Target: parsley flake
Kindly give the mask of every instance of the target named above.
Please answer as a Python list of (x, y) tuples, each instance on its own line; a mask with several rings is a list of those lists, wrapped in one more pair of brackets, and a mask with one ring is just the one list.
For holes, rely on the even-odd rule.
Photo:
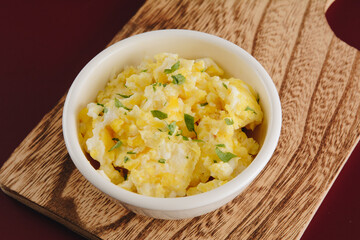
[(185, 136), (182, 136), (183, 140), (188, 141), (189, 141), (189, 138)]
[(192, 141), (197, 142), (205, 142), (203, 140), (197, 139), (192, 139)]
[(234, 123), (234, 121), (233, 120), (229, 118), (225, 118), (225, 121), (227, 125), (233, 125)]
[(128, 151), (127, 154), (137, 154), (137, 153), (132, 151)]
[(164, 119), (165, 119), (169, 116), (167, 114), (158, 110), (151, 110), (151, 112), (153, 116), (154, 117), (155, 117), (161, 120)]
[(217, 144), (214, 146), (221, 147), (226, 147), (225, 144)]
[(125, 156), (124, 159), (124, 163), (125, 163), (131, 159), (127, 156)]
[(182, 74), (179, 74), (175, 75), (170, 76), (173, 78), (173, 83), (175, 84), (179, 84), (177, 85), (183, 84), (186, 80), (186, 79)]
[(222, 162), (227, 162), (231, 160), (232, 158), (237, 157), (236, 155), (230, 152), (223, 152), (217, 147), (216, 146), (215, 151), (220, 160), (224, 161)]
[(178, 61), (173, 65), (172, 65), (170, 69), (165, 69), (164, 72), (166, 74), (172, 73), (178, 69), (179, 69), (180, 63), (180, 61)]
[(188, 114), (184, 114), (184, 120), (186, 124), (187, 129), (191, 132), (192, 132), (192, 131), (196, 133), (195, 131), (194, 124), (194, 117)]
[(140, 72), (147, 72), (148, 70), (149, 69), (145, 69)]
[(201, 72), (205, 72), (207, 68), (203, 68), (201, 71)]
[(125, 95), (117, 93), (119, 94), (116, 94), (124, 98), (128, 98), (132, 96), (134, 94), (129, 95)]
[(217, 163), (217, 160), (213, 160), (214, 163)]
[(257, 93), (256, 100), (258, 104), (260, 100), (260, 98), (259, 93)]
[(257, 114), (254, 109), (253, 109), (248, 106), (245, 108), (245, 111), (251, 111), (255, 114)]
[(126, 110), (130, 111), (133, 109), (130, 109), (125, 106), (121, 103), (119, 99), (115, 98), (115, 107), (120, 108), (120, 107), (125, 109)]
[(164, 164), (166, 160), (162, 158), (158, 160), (158, 162)]
[(208, 103), (206, 101), (205, 103), (201, 103), (200, 106), (203, 106), (201, 107), (208, 105)]
[(170, 135), (174, 135), (173, 134), (176, 128), (176, 123), (174, 120), (172, 123), (167, 125), (167, 126), (169, 130), (168, 134)]
[(98, 105), (103, 107), (103, 111), (101, 112), (106, 113), (108, 112), (108, 108), (104, 106), (104, 104), (97, 103), (97, 105)]
[(223, 86), (227, 89), (228, 89), (228, 86), (224, 83), (222, 83)]
[(113, 141), (116, 141), (116, 144), (107, 151), (109, 152), (115, 149), (120, 147), (122, 144), (122, 142), (117, 138), (112, 138)]

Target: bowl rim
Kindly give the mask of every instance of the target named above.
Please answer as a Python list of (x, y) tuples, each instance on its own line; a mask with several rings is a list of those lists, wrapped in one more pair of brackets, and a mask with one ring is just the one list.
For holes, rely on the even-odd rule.
[[(63, 134), (67, 150), (73, 162), (84, 177), (93, 185), (104, 193), (121, 202), (145, 209), (168, 211), (173, 211), (188, 210), (206, 206), (221, 201), (226, 198), (239, 193), (245, 187), (250, 184), (263, 169), (270, 159), (277, 145), (280, 135), (282, 119), (281, 105), (278, 93), (272, 79), (260, 63), (252, 56), (240, 47), (229, 41), (214, 35), (198, 31), (181, 29), (168, 29), (166, 30), (159, 30), (142, 33), (124, 39), (108, 47), (99, 53), (84, 66), (73, 82), (69, 90), (64, 104), (62, 120)], [(164, 37), (169, 35), (173, 36), (177, 34), (181, 37), (187, 37), (200, 39), (220, 46), (225, 49), (230, 50), (250, 64), (259, 77), (261, 82), (264, 86), (270, 100), (269, 107), (270, 117), (268, 120), (268, 129), (262, 146), (259, 152), (250, 165), (237, 176), (225, 184), (219, 187), (207, 192), (191, 196), (172, 198), (161, 198), (146, 196), (128, 191), (112, 183), (99, 174), (92, 166), (85, 156), (78, 141), (77, 134), (71, 132), (71, 107), (71, 100), (76, 93), (77, 86), (82, 82), (86, 81), (86, 77), (94, 66), (101, 64), (102, 60), (110, 56), (113, 50), (146, 38), (158, 35)]]

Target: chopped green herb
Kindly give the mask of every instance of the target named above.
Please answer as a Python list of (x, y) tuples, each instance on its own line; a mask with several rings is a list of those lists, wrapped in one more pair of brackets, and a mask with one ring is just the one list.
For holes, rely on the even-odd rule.
[(116, 94), (124, 98), (128, 98), (132, 96), (134, 94), (129, 95), (125, 95), (117, 93), (119, 94)]
[[(168, 85), (165, 83), (161, 85), (164, 87), (166, 87)], [(160, 82), (160, 84), (161, 84), (161, 83)]]
[(221, 147), (226, 147), (225, 144), (217, 144), (214, 146)]
[(119, 99), (115, 98), (115, 107), (120, 108), (120, 107), (125, 109), (126, 110), (130, 111), (133, 109), (130, 109), (125, 106), (121, 103)]
[(97, 105), (98, 105), (103, 107), (103, 111), (101, 112), (106, 113), (108, 112), (108, 108), (105, 107), (104, 104), (97, 103)]
[(126, 153), (128, 154), (138, 154), (136, 152), (130, 151), (128, 152)]
[(161, 120), (164, 119), (165, 119), (169, 116), (167, 114), (158, 110), (151, 110), (151, 112), (153, 116), (154, 117), (155, 117)]
[(127, 156), (125, 156), (124, 159), (124, 163), (125, 163), (131, 159)]
[(189, 141), (189, 138), (185, 136), (182, 136), (183, 140), (188, 141)]
[(201, 107), (208, 105), (208, 103), (206, 101), (205, 103), (201, 103), (200, 106), (203, 106)]
[(189, 159), (189, 156), (186, 156), (186, 159)]
[(193, 132), (191, 131), (195, 132), (194, 123), (194, 117), (188, 114), (184, 114), (184, 120), (186, 124), (187, 129), (191, 132)]
[(182, 74), (179, 74), (175, 75), (170, 76), (173, 78), (173, 83), (175, 84), (179, 84), (177, 85), (183, 84), (186, 80), (186, 79)]
[(201, 71), (201, 72), (205, 72), (207, 68), (203, 68)]
[(153, 84), (152, 85), (154, 93), (156, 90), (156, 83), (155, 83)]
[(160, 132), (164, 132), (162, 129), (158, 128), (158, 129)]
[(116, 141), (116, 144), (107, 151), (109, 152), (115, 149), (120, 147), (122, 144), (122, 142), (117, 138), (112, 138), (113, 141)]
[(164, 164), (166, 160), (162, 158), (158, 160), (158, 162)]
[(108, 112), (108, 108), (104, 107), (103, 112), (106, 113)]
[(165, 69), (164, 72), (166, 74), (172, 73), (178, 69), (179, 69), (180, 63), (180, 61), (178, 61), (173, 65), (172, 65), (170, 69)]
[(205, 142), (203, 140), (197, 139), (192, 139), (192, 141), (197, 142)]
[(167, 126), (169, 130), (168, 134), (170, 135), (174, 135), (173, 134), (176, 128), (176, 123), (174, 120), (172, 123), (167, 125)]
[(224, 161), (222, 162), (227, 162), (231, 160), (232, 158), (237, 157), (235, 154), (228, 152), (223, 152), (217, 147), (216, 146), (215, 151), (220, 160)]
[(257, 93), (256, 100), (258, 104), (260, 100), (260, 98), (259, 93)]
[(234, 121), (233, 120), (229, 118), (225, 118), (225, 121), (227, 125), (233, 125), (234, 123)]
[(213, 160), (214, 163), (217, 163), (217, 160)]
[(167, 103), (167, 100), (164, 104), (164, 107)]
[(223, 86), (227, 89), (228, 89), (228, 86), (224, 83), (222, 83)]
[(128, 173), (126, 172), (124, 172), (124, 179), (126, 182), (128, 175), (127, 177)]
[(245, 111), (251, 111), (255, 114), (257, 114), (254, 109), (253, 109), (248, 106), (245, 108)]
[(149, 100), (146, 98), (145, 101), (145, 103)]
[(127, 112), (125, 112), (124, 115), (127, 115)]
[(127, 88), (128, 88), (125, 83), (124, 82), (124, 87)]
[(145, 69), (140, 72), (147, 72), (148, 70), (149, 69)]

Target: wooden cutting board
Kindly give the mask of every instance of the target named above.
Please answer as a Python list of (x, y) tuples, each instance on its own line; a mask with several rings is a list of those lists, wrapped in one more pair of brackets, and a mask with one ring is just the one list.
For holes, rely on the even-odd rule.
[(267, 166), (250, 186), (234, 200), (218, 210), (200, 217), (177, 221), (158, 220), (137, 215), (122, 208), (87, 182), (72, 163), (64, 145), (61, 123), (64, 96), (25, 139), (3, 166), (0, 173), (0, 184), (5, 193), (91, 239), (210, 239), (299, 239), (359, 139), (360, 133), (360, 56), (358, 51), (337, 39), (328, 26), (324, 14), (325, 1), (271, 0), (185, 1), (148, 0), (137, 13), (115, 37), (110, 44), (135, 34), (156, 29), (174, 28), (193, 29), (217, 35), (237, 44), (256, 57), (269, 73), (275, 83), (281, 99), (283, 114), (283, 126), (278, 147)]

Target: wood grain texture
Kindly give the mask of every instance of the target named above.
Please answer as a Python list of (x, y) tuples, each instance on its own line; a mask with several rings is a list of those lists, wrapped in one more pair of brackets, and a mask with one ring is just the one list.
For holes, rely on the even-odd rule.
[(191, 219), (176, 221), (157, 220), (137, 215), (124, 209), (87, 182), (75, 167), (67, 153), (63, 139), (61, 125), (62, 109), (65, 97), (40, 122), (15, 151), (2, 168), (0, 174), (1, 187), (6, 193), (89, 238), (96, 239), (253, 239), (299, 239), (359, 139), (360, 133), (360, 53), (336, 38), (327, 25), (324, 15), (325, 1), (267, 0), (185, 1), (148, 0), (138, 12), (114, 38), (110, 44), (135, 34), (156, 29), (180, 28), (197, 30), (217, 35), (233, 42), (254, 55), (270, 74), (280, 94), (283, 113), (283, 126), (278, 146), (268, 165), (247, 189), (227, 205), (209, 214)]

